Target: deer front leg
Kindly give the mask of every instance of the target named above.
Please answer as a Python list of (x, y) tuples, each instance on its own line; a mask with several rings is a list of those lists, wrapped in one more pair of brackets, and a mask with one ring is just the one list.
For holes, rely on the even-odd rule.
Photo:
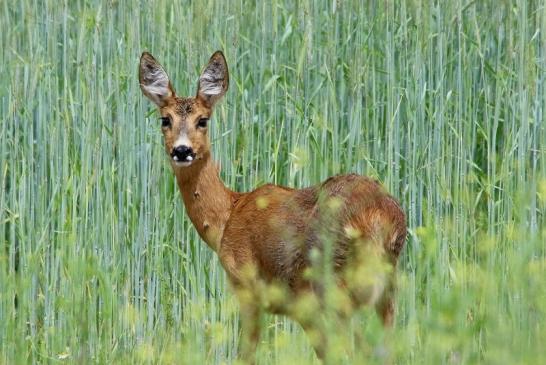
[(240, 353), (239, 357), (244, 364), (253, 365), (256, 360), (256, 351), (260, 336), (262, 309), (262, 305), (255, 280), (247, 281), (242, 281), (238, 280), (234, 282), (240, 306), (240, 315), (242, 330), (239, 347)]
[(243, 298), (240, 302), (240, 309), (241, 307), (240, 315), (242, 327), (241, 340), (239, 347), (240, 349), (240, 359), (246, 364), (251, 365), (255, 364), (256, 358), (256, 351), (260, 336), (262, 311), (259, 303), (249, 301), (249, 298)]
[(306, 334), (319, 360), (325, 361), (327, 356), (328, 340), (325, 329), (325, 323), (322, 314), (324, 310), (323, 304), (320, 298), (311, 290), (299, 294), (287, 307), (286, 314), (292, 319), (299, 323)]
[(224, 247), (224, 249), (220, 254), (220, 259), (228, 275), (231, 285), (234, 290), (239, 302), (240, 308), (240, 316), (242, 328), (241, 336), (239, 344), (239, 359), (245, 364), (255, 364), (256, 352), (260, 334), (261, 324), (262, 306), (260, 292), (260, 287), (255, 266), (250, 260), (242, 260), (238, 262), (234, 259), (235, 255)]
[(309, 339), (310, 343), (314, 350), (316, 355), (319, 360), (325, 361), (327, 353), (326, 354), (327, 346), (327, 339), (322, 323), (319, 323), (319, 321), (301, 321), (300, 324)]

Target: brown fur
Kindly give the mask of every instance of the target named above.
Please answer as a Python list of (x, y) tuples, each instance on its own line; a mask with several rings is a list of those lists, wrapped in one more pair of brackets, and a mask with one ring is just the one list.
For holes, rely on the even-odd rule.
[[(171, 161), (188, 215), (202, 238), (218, 255), (229, 278), (241, 300), (244, 336), (243, 341), (243, 356), (251, 362), (259, 333), (259, 316), (261, 308), (297, 319), (308, 332), (318, 328), (312, 321), (297, 316), (294, 312), (294, 304), (303, 294), (314, 293), (321, 297), (323, 289), (320, 282), (306, 276), (306, 270), (313, 266), (311, 255), (313, 250), (326, 255), (326, 245), (331, 244), (331, 258), (337, 284), (350, 297), (352, 305), (346, 314), (364, 304), (376, 305), (378, 313), (387, 327), (392, 324), (394, 312), (394, 272), (386, 270), (384, 285), (376, 289), (373, 282), (364, 283), (350, 278), (360, 278), (359, 273), (374, 254), (394, 268), (406, 237), (405, 215), (396, 200), (386, 193), (377, 181), (354, 174), (331, 177), (321, 184), (300, 190), (268, 184), (247, 193), (234, 192), (225, 187), (218, 175), (218, 170), (211, 157), (207, 131), (196, 127), (197, 120), (211, 116), (214, 103), (228, 88), (227, 65), (222, 54), (217, 51), (209, 62), (222, 89), (221, 95), (204, 95), (199, 88), (196, 98), (177, 98), (169, 81), (166, 98), (156, 97), (155, 102), (159, 105), (161, 116), (169, 116), (173, 122), (171, 128), (164, 128), (165, 147), (168, 154), (180, 132), (185, 132), (197, 157), (189, 167), (179, 167)], [(280, 284), (286, 289), (283, 299), (274, 303), (265, 303), (260, 291), (266, 284)], [(146, 53), (141, 58), (140, 78), (144, 93), (149, 96), (142, 83), (149, 68), (160, 67), (152, 56)], [(321, 349), (326, 339), (325, 334), (321, 333), (316, 347), (318, 356), (325, 356)]]

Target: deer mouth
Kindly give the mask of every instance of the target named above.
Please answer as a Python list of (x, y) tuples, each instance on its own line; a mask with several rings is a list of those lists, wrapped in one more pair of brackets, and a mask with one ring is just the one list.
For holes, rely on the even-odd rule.
[(194, 160), (193, 156), (187, 156), (185, 160), (180, 160), (177, 156), (173, 156), (171, 160), (172, 160), (173, 165), (179, 167), (187, 167), (193, 164)]

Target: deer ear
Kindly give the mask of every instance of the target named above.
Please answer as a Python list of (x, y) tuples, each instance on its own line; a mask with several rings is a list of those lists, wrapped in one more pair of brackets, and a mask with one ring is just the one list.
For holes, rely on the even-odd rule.
[(173, 88), (166, 73), (162, 67), (149, 52), (144, 52), (140, 58), (139, 75), (140, 86), (143, 94), (160, 107), (164, 106), (169, 102), (167, 101), (176, 95)]
[(229, 75), (227, 63), (223, 54), (221, 51), (216, 51), (211, 57), (208, 64), (201, 75), (199, 79), (197, 97), (203, 101), (207, 106), (212, 107), (226, 92), (229, 85)]

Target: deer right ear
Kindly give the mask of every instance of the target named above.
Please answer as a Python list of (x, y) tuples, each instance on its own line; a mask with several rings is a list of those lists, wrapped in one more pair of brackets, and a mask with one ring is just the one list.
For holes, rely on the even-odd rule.
[(140, 59), (139, 76), (140, 86), (143, 93), (145, 95), (158, 106), (161, 107), (165, 106), (172, 97), (174, 97), (175, 93), (173, 88), (166, 73), (162, 67), (149, 52), (144, 52)]
[(212, 107), (226, 92), (229, 85), (229, 74), (226, 59), (221, 51), (216, 51), (210, 59), (208, 64), (199, 79), (197, 97), (203, 101), (207, 106)]

